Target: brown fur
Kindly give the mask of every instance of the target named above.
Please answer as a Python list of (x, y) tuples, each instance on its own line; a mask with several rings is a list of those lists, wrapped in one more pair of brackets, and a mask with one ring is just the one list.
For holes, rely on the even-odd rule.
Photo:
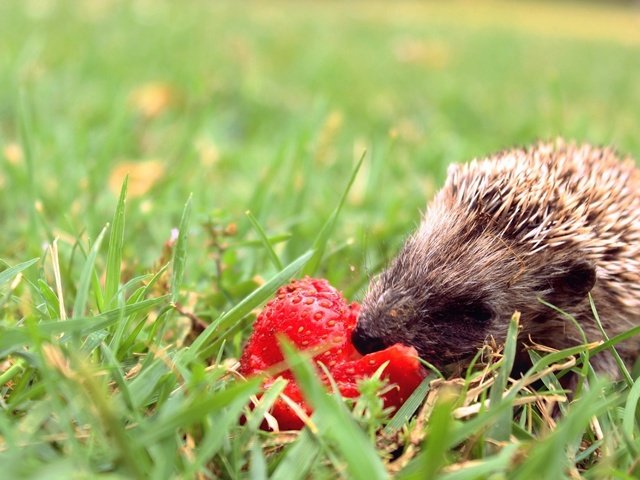
[[(504, 339), (509, 318), (516, 309), (522, 313), (520, 337), (560, 349), (582, 343), (579, 333), (571, 323), (537, 299), (541, 298), (576, 317), (590, 341), (601, 339), (586, 295), (590, 290), (607, 333), (614, 335), (640, 323), (640, 174), (630, 158), (622, 160), (610, 149), (559, 142), (541, 143), (530, 148), (504, 151), (488, 158), (450, 167), (446, 183), (429, 206), (421, 224), (386, 271), (373, 280), (364, 301), (353, 339), (360, 351), (372, 351), (397, 342), (413, 345), (425, 359), (440, 367), (474, 354), (490, 335), (500, 342)], [(636, 359), (639, 343), (636, 338), (618, 347), (623, 359), (629, 363)], [(615, 366), (610, 356), (601, 355), (594, 358), (595, 368), (615, 375)]]

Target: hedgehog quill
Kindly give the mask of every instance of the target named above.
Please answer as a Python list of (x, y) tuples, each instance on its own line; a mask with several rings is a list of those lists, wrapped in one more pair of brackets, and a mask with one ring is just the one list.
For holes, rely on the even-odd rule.
[[(398, 342), (415, 347), (421, 356), (439, 368), (471, 357), (491, 337), (500, 342), (504, 341), (509, 320), (514, 311), (521, 311), (521, 342), (533, 341), (560, 350), (583, 342), (579, 332), (569, 321), (539, 300), (543, 300), (574, 316), (590, 341), (603, 339), (592, 314), (588, 296), (591, 292), (606, 332), (612, 337), (640, 323), (640, 174), (631, 158), (621, 158), (612, 149), (558, 142), (499, 152), (488, 158), (450, 167), (445, 185), (430, 204), (417, 231), (410, 236), (397, 256), (383, 272), (371, 281), (352, 340), (359, 352), (368, 353)], [(596, 370), (616, 377), (617, 368), (610, 352), (603, 352), (590, 360)], [(630, 365), (637, 358), (640, 342), (636, 337), (616, 346), (623, 360)], [(516, 369), (526, 369), (528, 357), (522, 348), (516, 360)]]

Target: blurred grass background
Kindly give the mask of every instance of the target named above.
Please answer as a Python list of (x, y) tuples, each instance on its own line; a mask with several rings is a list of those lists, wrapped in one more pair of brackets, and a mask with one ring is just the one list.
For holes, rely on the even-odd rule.
[[(310, 2), (100, 1), (6, 0), (0, 3), (0, 210), (3, 220), (0, 257), (11, 262), (40, 254), (42, 244), (60, 236), (62, 250), (69, 250), (78, 236), (94, 238), (111, 215), (124, 174), (131, 176), (125, 257), (132, 271), (148, 269), (160, 255), (189, 193), (193, 191), (195, 216), (187, 279), (196, 291), (206, 289), (215, 269), (211, 253), (212, 232), (229, 227), (240, 238), (254, 238), (243, 212), (250, 208), (271, 235), (292, 235), (281, 253), (288, 261), (306, 249), (336, 204), (354, 163), (366, 148), (367, 157), (332, 240), (342, 254), (325, 262), (325, 276), (353, 292), (362, 288), (368, 271), (378, 269), (419, 219), (419, 212), (443, 180), (447, 165), (516, 145), (556, 136), (617, 146), (622, 152), (640, 156), (638, 121), (640, 97), (640, 15), (634, 6), (614, 3), (470, 1), (434, 2)], [(249, 278), (270, 268), (265, 254), (245, 263), (241, 248), (228, 263), (240, 262), (233, 274)]]
[[(357, 471), (368, 480), (367, 467), (387, 468), (361, 459), (399, 455), (398, 444), (366, 442), (332, 397), (320, 395), (320, 402), (333, 402), (317, 436), (306, 429), (299, 437), (258, 432), (262, 414), (244, 409), (257, 382), (237, 382), (228, 374), (254, 318), (250, 313), (296, 270), (341, 197), (356, 163), (367, 152), (317, 273), (326, 277), (351, 299), (358, 299), (371, 273), (393, 255), (446, 175), (447, 164), (555, 136), (614, 146), (640, 158), (640, 15), (635, 4), (614, 2), (400, 1), (233, 1), (1, 0), (0, 5), (0, 271), (0, 465), (10, 478), (93, 478), (100, 472), (115, 478), (238, 478), (248, 473), (255, 478), (335, 477)], [(402, 425), (399, 440), (408, 463), (403, 479), (440, 471), (447, 479), (487, 476), (601, 478), (617, 468), (616, 479), (638, 476), (636, 408), (640, 383), (604, 386), (589, 378), (590, 388), (576, 394), (577, 406), (552, 430), (553, 418), (538, 416), (538, 408), (515, 409), (513, 396), (466, 421), (451, 420), (452, 402), (435, 407), (440, 421)], [(192, 192), (190, 225), (175, 243), (183, 208)], [(252, 223), (254, 217), (276, 248), (278, 259), (269, 254)], [(428, 434), (420, 454), (408, 447), (408, 435)], [(544, 358), (580, 355), (586, 376), (586, 346)], [(117, 194), (129, 174), (126, 216)], [(375, 419), (358, 418), (371, 436), (380, 426)], [(508, 362), (498, 361), (502, 382), (509, 376)], [(101, 249), (99, 233), (115, 218)], [(496, 414), (508, 428), (495, 432)], [(557, 391), (556, 380), (544, 377), (547, 387)], [(238, 426), (243, 409), (248, 422)]]

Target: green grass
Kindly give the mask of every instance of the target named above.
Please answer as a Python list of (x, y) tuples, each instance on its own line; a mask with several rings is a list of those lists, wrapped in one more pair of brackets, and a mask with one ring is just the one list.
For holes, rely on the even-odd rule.
[[(385, 418), (375, 394), (375, 380), (355, 407), (323, 393), (305, 361), (292, 351), (289, 356), (315, 410), (314, 429), (295, 434), (261, 432), (262, 416), (283, 386), (277, 383), (252, 413), (245, 408), (260, 385), (238, 380), (233, 369), (258, 308), (288, 279), (304, 272), (326, 277), (350, 298), (360, 299), (370, 276), (391, 258), (444, 178), (447, 165), (511, 146), (557, 136), (615, 146), (639, 159), (640, 49), (639, 16), (631, 7), (595, 3), (451, 2), (239, 2), (6, 0), (0, 3), (0, 426), (0, 462), (3, 478), (379, 478), (392, 473), (400, 478), (637, 478), (640, 474), (639, 383), (626, 371), (618, 384), (592, 377), (585, 345), (551, 355), (533, 352), (534, 367), (522, 381), (508, 379), (516, 326), (504, 350), (456, 379), (434, 381), (394, 419)], [(570, 369), (589, 379), (557, 418), (548, 415), (562, 395), (557, 379)], [(347, 194), (342, 198), (361, 158), (365, 158)]]

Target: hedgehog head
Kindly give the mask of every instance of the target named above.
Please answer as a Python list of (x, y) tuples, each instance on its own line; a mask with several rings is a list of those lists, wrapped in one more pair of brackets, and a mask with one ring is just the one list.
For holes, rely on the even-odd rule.
[[(587, 214), (573, 208), (574, 198), (556, 184), (552, 163), (547, 164), (544, 157), (533, 157), (531, 152), (517, 151), (499, 157), (451, 169), (446, 184), (431, 204), (419, 228), (407, 241), (394, 261), (370, 283), (352, 339), (357, 349), (365, 354), (399, 342), (414, 346), (424, 359), (439, 367), (473, 355), (490, 336), (500, 342), (504, 339), (510, 318), (516, 310), (521, 312), (523, 334), (551, 334), (554, 322), (565, 323), (560, 315), (550, 315), (550, 309), (539, 298), (569, 313), (579, 305), (584, 308), (587, 295), (596, 282), (596, 267), (592, 252), (584, 248), (588, 243), (582, 217)], [(530, 171), (533, 160), (537, 165)]]

